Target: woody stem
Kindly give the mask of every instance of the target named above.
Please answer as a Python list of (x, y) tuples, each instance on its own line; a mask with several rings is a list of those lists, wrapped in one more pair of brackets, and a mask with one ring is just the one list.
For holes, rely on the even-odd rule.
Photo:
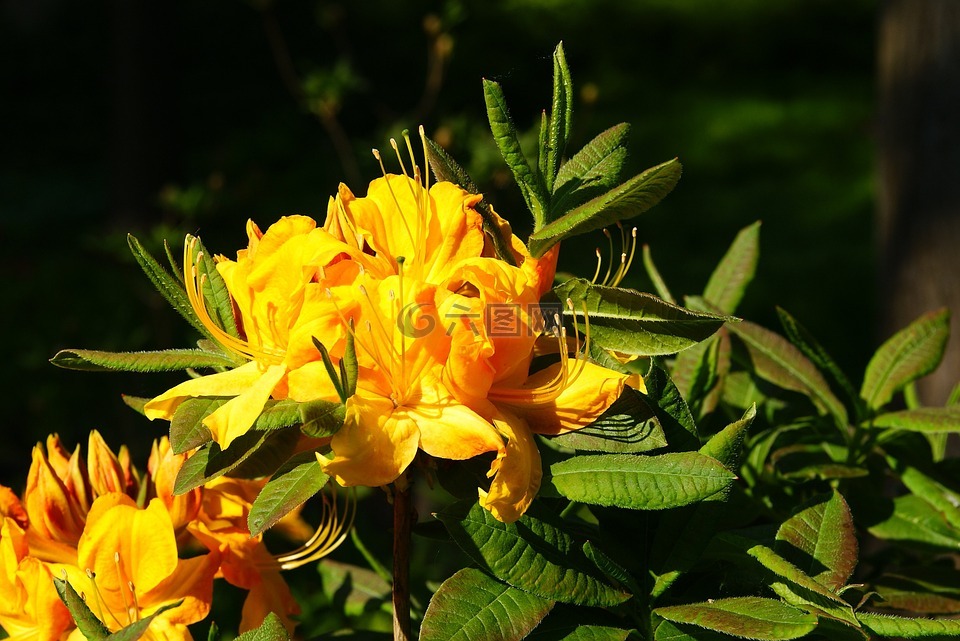
[(409, 573), (411, 530), (414, 516), (410, 488), (405, 477), (401, 476), (394, 484), (393, 504), (394, 512), (393, 567), (393, 578), (392, 593), (394, 641), (411, 641), (410, 610), (410, 594)]

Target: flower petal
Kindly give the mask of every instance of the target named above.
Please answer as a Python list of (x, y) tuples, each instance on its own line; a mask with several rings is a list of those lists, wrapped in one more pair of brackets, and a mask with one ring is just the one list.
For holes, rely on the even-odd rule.
[(331, 446), (336, 456), (333, 460), (317, 457), (325, 473), (333, 476), (342, 486), (364, 485), (373, 487), (389, 484), (397, 478), (413, 460), (417, 452), (420, 434), (416, 423), (403, 409), (395, 409), (389, 399), (378, 397), (367, 398), (358, 394), (348, 399), (345, 424), (332, 438)]
[(144, 407), (144, 414), (151, 420), (158, 418), (171, 420), (177, 408), (183, 400), (193, 397), (210, 396), (239, 396), (261, 378), (262, 372), (258, 363), (251, 361), (237, 368), (224, 372), (189, 380), (174, 387), (148, 402)]
[(203, 424), (209, 428), (214, 439), (225, 450), (233, 440), (247, 431), (253, 424), (262, 411), (266, 402), (277, 385), (287, 372), (283, 365), (272, 365), (252, 384), (239, 395), (229, 401), (203, 420)]
[(445, 459), (464, 460), (486, 452), (503, 449), (503, 440), (491, 423), (469, 408), (452, 400), (447, 403), (427, 404), (419, 404), (408, 411), (408, 415), (416, 422), (420, 432), (420, 448), (432, 456)]
[(526, 511), (539, 489), (542, 477), (542, 470), (539, 452), (531, 433), (525, 421), (504, 408), (498, 408), (498, 412), (494, 416), (494, 426), (508, 439), (506, 444), (492, 465), (490, 470), (494, 477), (488, 491), (479, 490), (480, 504), (499, 520), (508, 523), (515, 521)]

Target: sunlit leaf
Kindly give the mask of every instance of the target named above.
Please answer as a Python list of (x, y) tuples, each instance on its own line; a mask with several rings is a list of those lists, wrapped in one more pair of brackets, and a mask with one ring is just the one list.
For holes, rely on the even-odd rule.
[(858, 555), (858, 549), (852, 517), (845, 501), (839, 493), (835, 491), (831, 495), (819, 499), (814, 503), (800, 510), (781, 525), (777, 533), (777, 551), (790, 560), (807, 575), (834, 591), (846, 584), (856, 566)]
[(554, 602), (528, 593), (500, 582), (480, 570), (466, 568), (459, 571), (445, 581), (434, 594), (424, 616), (419, 637), (421, 641), (520, 641), (546, 616)]
[(904, 485), (916, 496), (921, 498), (939, 511), (950, 525), (956, 528), (960, 528), (960, 494), (913, 467), (906, 466), (897, 470)]
[(627, 150), (622, 145), (629, 131), (629, 125), (625, 122), (610, 128), (597, 136), (560, 167), (554, 185), (550, 208), (551, 215), (560, 216), (579, 204), (604, 192), (618, 184), (622, 166), (627, 156)]
[(947, 433), (960, 432), (960, 406), (952, 406), (948, 407), (923, 407), (882, 414), (870, 421), (867, 425), (876, 428), (889, 428), (914, 432), (933, 433)]
[(930, 614), (960, 614), (960, 574), (952, 567), (927, 567), (901, 568), (894, 573), (885, 574), (876, 581), (874, 588), (883, 598), (871, 604), (872, 606)]
[(889, 518), (869, 528), (870, 533), (878, 538), (889, 540), (908, 542), (925, 547), (944, 550), (960, 551), (960, 530), (951, 526), (940, 512), (926, 501), (916, 495), (906, 495), (894, 499), (894, 512)]
[(202, 350), (186, 349), (134, 352), (111, 352), (77, 349), (59, 351), (49, 362), (62, 368), (89, 371), (113, 371), (156, 372), (219, 367), (229, 367), (235, 365), (232, 358)]
[(754, 276), (759, 255), (759, 240), (760, 222), (758, 221), (740, 230), (735, 239), (711, 275), (703, 293), (703, 298), (722, 313), (733, 314)]
[(80, 631), (89, 641), (102, 641), (110, 636), (110, 631), (93, 613), (81, 597), (67, 580), (54, 576), (54, 585), (61, 600), (70, 612)]
[(271, 612), (264, 619), (262, 623), (258, 628), (246, 632), (236, 637), (235, 641), (290, 641), (291, 638), (278, 615)]
[(690, 451), (699, 450), (701, 444), (696, 423), (683, 397), (662, 365), (654, 358), (649, 372), (645, 377), (647, 395), (656, 405), (657, 413), (668, 442), (673, 450)]
[(251, 536), (256, 536), (273, 525), (288, 513), (320, 491), (326, 484), (329, 478), (321, 469), (314, 452), (310, 451), (296, 455), (282, 465), (260, 492), (251, 507), (248, 517), (248, 524)]
[(740, 638), (767, 641), (795, 639), (804, 636), (816, 628), (817, 620), (816, 616), (785, 604), (777, 600), (758, 597), (734, 597), (691, 604), (662, 607), (654, 610), (655, 614), (670, 621), (694, 625)]
[(903, 388), (906, 384), (931, 372), (940, 364), (949, 335), (949, 313), (946, 308), (925, 314), (887, 340), (876, 352), (868, 364), (860, 394), (870, 408), (877, 409), (887, 404), (896, 392)]
[(235, 337), (240, 337), (234, 316), (233, 301), (225, 282), (216, 267), (216, 263), (212, 256), (206, 249), (199, 238), (187, 235), (185, 242), (189, 243), (194, 242), (193, 251), (193, 259), (197, 272), (196, 276), (203, 298), (206, 310), (213, 322), (228, 334)]
[(516, 523), (503, 523), (497, 520), (474, 500), (453, 505), (437, 514), (448, 530), (454, 540), (473, 561), (499, 579), (510, 585), (549, 600), (602, 607), (615, 605), (628, 599), (629, 595), (609, 585), (589, 563), (571, 537), (552, 523), (533, 517), (528, 510)]
[(561, 495), (572, 500), (590, 504), (646, 510), (667, 509), (703, 500), (725, 489), (736, 476), (714, 459), (695, 452), (680, 452), (653, 456), (620, 455), (616, 454), (576, 456), (550, 466), (550, 482)]
[(145, 635), (151, 623), (156, 617), (169, 610), (179, 607), (184, 602), (181, 600), (176, 602), (167, 604), (160, 607), (155, 610), (148, 616), (136, 620), (107, 637), (106, 641), (136, 641)]
[(935, 637), (946, 638), (955, 638), (960, 635), (960, 620), (954, 619), (943, 619), (909, 618), (878, 614), (864, 612), (860, 612), (857, 616), (863, 626), (874, 634), (883, 637), (893, 637), (907, 639)]
[(553, 191), (554, 179), (557, 174), (566, 145), (569, 138), (572, 119), (573, 97), (572, 81), (561, 41), (556, 48), (553, 54), (553, 68), (554, 72), (552, 105), (549, 120), (549, 128), (546, 149), (541, 149), (541, 153), (547, 152), (543, 174), (547, 194)]

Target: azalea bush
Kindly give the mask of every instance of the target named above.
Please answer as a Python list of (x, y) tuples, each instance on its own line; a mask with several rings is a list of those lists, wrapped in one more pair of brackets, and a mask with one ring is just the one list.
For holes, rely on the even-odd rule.
[[(621, 223), (655, 206), (679, 181), (680, 164), (672, 159), (632, 177), (624, 175), (626, 123), (604, 130), (580, 150), (567, 149), (572, 119), (572, 83), (562, 47), (555, 49), (551, 108), (544, 111), (535, 155), (525, 151), (499, 83), (483, 81), (491, 131), (532, 215), (533, 233), (524, 238), (461, 168), (423, 129), (391, 141), (391, 154), (374, 153), (383, 170), (360, 197), (344, 184), (329, 199), (325, 221), (289, 215), (263, 228), (247, 222), (247, 244), (232, 257), (212, 253), (194, 235), (157, 257), (131, 236), (131, 252), (154, 286), (200, 335), (196, 347), (132, 353), (64, 349), (51, 362), (73, 370), (183, 371), (185, 380), (149, 398), (124, 399), (161, 430), (145, 468), (92, 432), (86, 450), (68, 450), (55, 435), (35, 449), (24, 493), (0, 488), (2, 575), (1, 626), (16, 639), (191, 638), (203, 620), (210, 641), (220, 639), (219, 624), (247, 639), (323, 638), (613, 640), (954, 638), (960, 633), (960, 579), (954, 562), (960, 545), (960, 484), (946, 438), (960, 429), (960, 385), (946, 407), (921, 407), (911, 384), (937, 367), (949, 336), (946, 310), (929, 312), (879, 346), (857, 388), (795, 316), (781, 309), (782, 335), (734, 316), (758, 264), (759, 223), (740, 231), (699, 295), (676, 298), (656, 268), (651, 250)], [(563, 245), (577, 248), (585, 234), (605, 235), (593, 274), (574, 276), (556, 270)], [(227, 583), (244, 594), (233, 620), (209, 621), (216, 586)], [(376, 538), (375, 505), (391, 504), (390, 549), (363, 543)], [(440, 562), (444, 574), (436, 584), (418, 567), (437, 546), (461, 551)], [(296, 599), (282, 572), (308, 566), (318, 571)], [(625, 275), (642, 265), (656, 293), (621, 287)]]

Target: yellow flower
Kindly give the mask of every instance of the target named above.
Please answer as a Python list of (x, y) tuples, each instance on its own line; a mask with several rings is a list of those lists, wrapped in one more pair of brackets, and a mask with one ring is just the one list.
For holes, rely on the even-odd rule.
[(172, 521), (175, 531), (179, 532), (195, 519), (200, 509), (204, 488), (198, 487), (183, 494), (174, 494), (174, 488), (177, 475), (188, 456), (175, 454), (170, 446), (169, 439), (165, 436), (153, 444), (147, 467), (151, 484), (150, 488), (151, 496), (160, 499), (166, 507)]
[(58, 597), (50, 570), (39, 560), (28, 555), (28, 547), (24, 530), (13, 518), (4, 517), (0, 529), (0, 625), (13, 641), (55, 641), (74, 624), (69, 613)]
[(179, 606), (163, 612), (150, 625), (149, 632), (172, 638), (190, 638), (186, 625), (202, 620), (208, 614), (212, 597), (212, 584), (220, 560), (216, 552), (187, 559), (179, 559), (173, 526), (166, 508), (160, 500), (154, 498), (145, 509), (138, 508), (132, 499), (122, 494), (108, 494), (97, 499), (89, 511), (86, 527), (79, 542), (77, 567), (64, 569), (70, 582), (78, 593), (87, 595), (87, 602), (91, 609), (110, 630), (117, 630), (154, 613), (161, 607), (183, 600)]
[[(321, 362), (312, 338), (318, 337), (336, 354), (346, 335), (337, 314), (324, 292), (338, 283), (332, 282), (318, 268), (332, 260), (330, 236), (308, 217), (292, 216), (280, 220), (263, 233), (250, 221), (247, 226), (249, 247), (238, 252), (237, 262), (218, 257), (217, 267), (234, 302), (242, 339), (228, 334), (211, 319), (203, 301), (202, 286), (193, 263), (195, 248), (189, 241), (185, 248), (185, 273), (187, 294), (199, 318), (225, 349), (249, 361), (238, 368), (189, 380), (152, 399), (145, 407), (146, 417), (170, 419), (182, 401), (189, 397), (216, 396), (233, 398), (204, 420), (216, 441), (224, 448), (250, 428), (270, 398), (292, 398), (299, 401), (338, 398)], [(299, 387), (292, 391), (288, 386), (288, 374), (313, 363), (299, 372)]]

